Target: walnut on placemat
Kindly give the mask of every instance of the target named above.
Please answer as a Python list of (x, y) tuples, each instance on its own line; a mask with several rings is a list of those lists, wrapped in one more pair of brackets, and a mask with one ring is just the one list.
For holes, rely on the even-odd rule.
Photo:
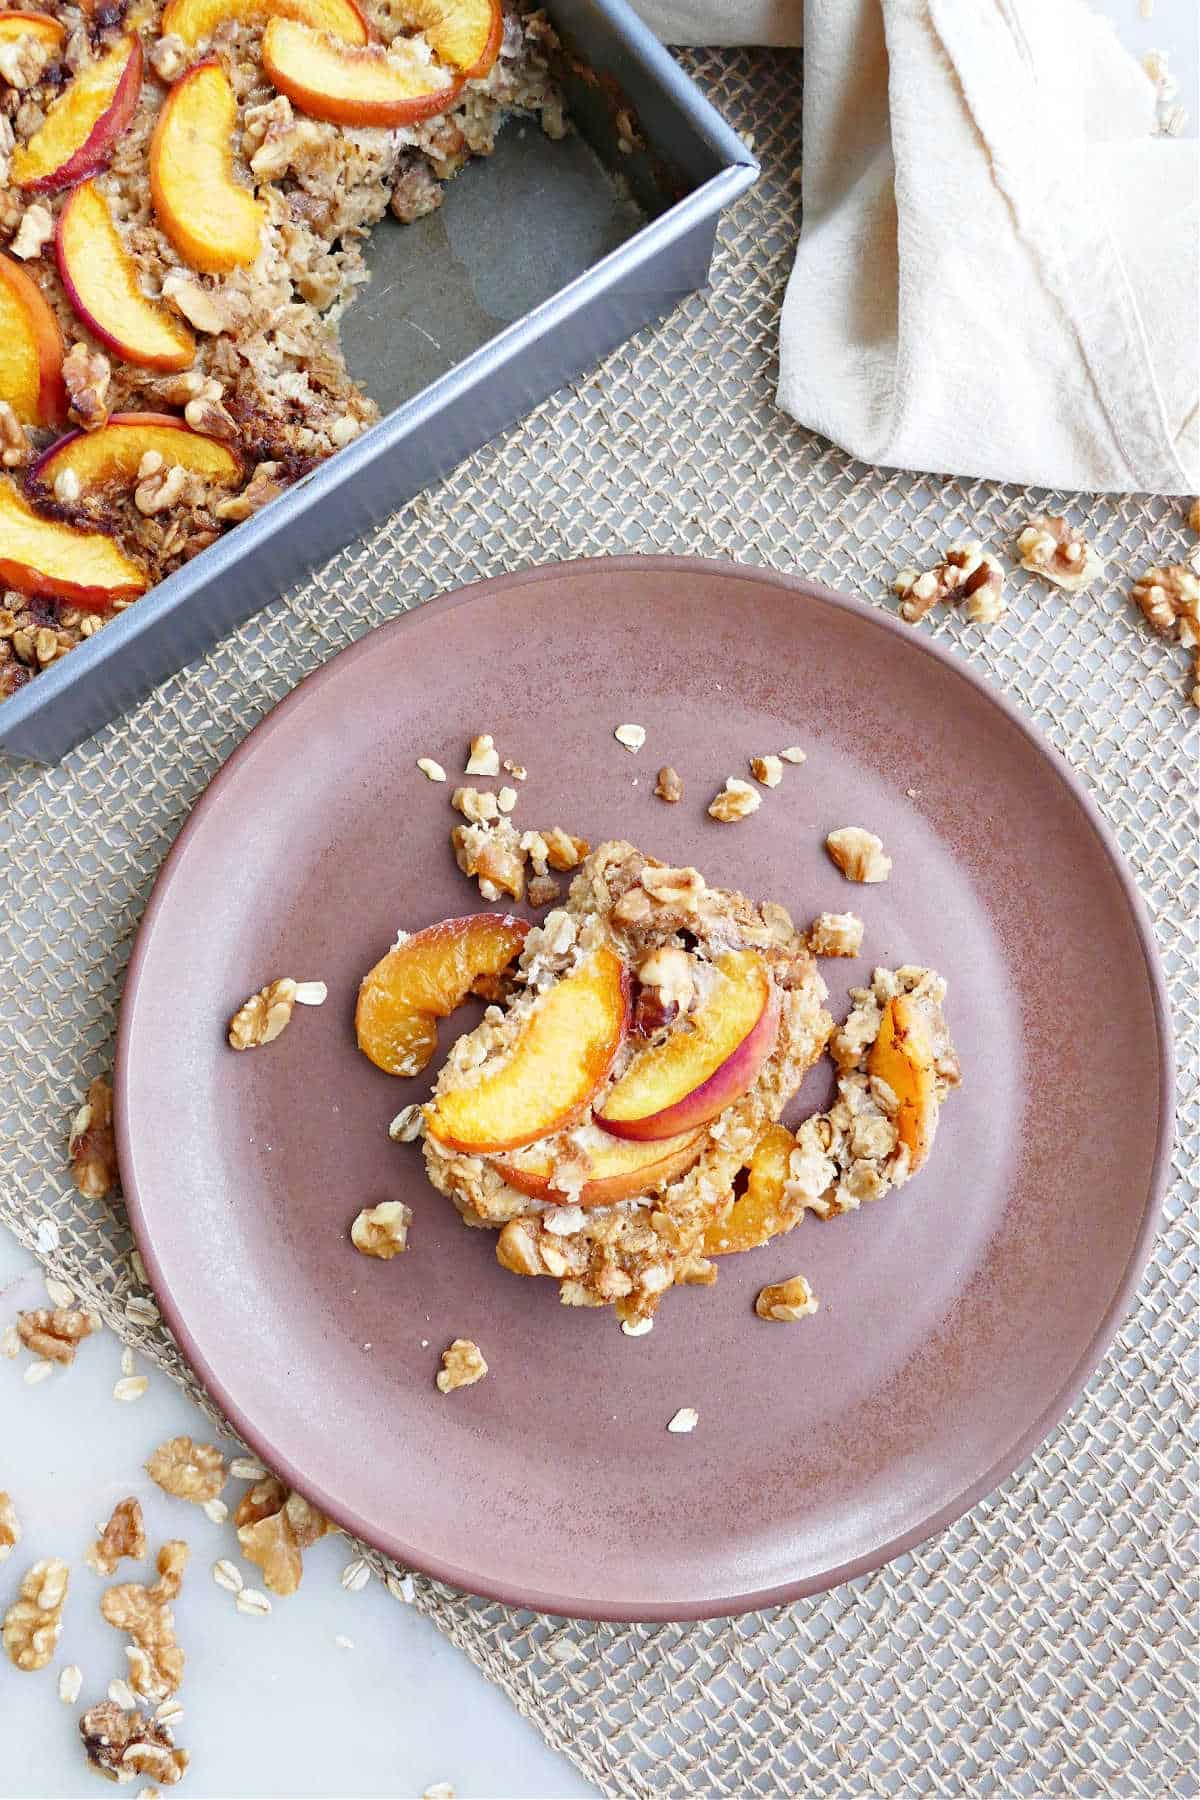
[(97, 1315), (77, 1307), (32, 1309), (18, 1314), (16, 1328), (21, 1341), (34, 1355), (65, 1366), (73, 1363), (78, 1345), (81, 1341), (102, 1327)]
[(74, 1116), (68, 1143), (68, 1155), (75, 1187), (86, 1199), (104, 1199), (117, 1184), (118, 1174), (112, 1116), (112, 1088), (107, 1080), (97, 1076), (89, 1085), (86, 1098)]
[(1016, 549), (1020, 566), (1069, 592), (1083, 591), (1103, 574), (1105, 566), (1103, 560), (1077, 527), (1072, 526), (1064, 517), (1040, 513), (1029, 519), (1017, 538)]

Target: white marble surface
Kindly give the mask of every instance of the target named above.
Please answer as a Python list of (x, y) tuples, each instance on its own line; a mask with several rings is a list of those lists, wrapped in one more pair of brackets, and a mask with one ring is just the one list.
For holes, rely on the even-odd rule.
[[(341, 1536), (328, 1537), (306, 1554), (302, 1588), (263, 1618), (243, 1616), (211, 1578), (211, 1563), (237, 1551), (231, 1524), (215, 1525), (196, 1507), (160, 1493), (140, 1466), (157, 1443), (182, 1432), (212, 1442), (212, 1432), (196, 1407), (168, 1380), (151, 1369), (148, 1394), (130, 1405), (112, 1400), (122, 1347), (108, 1331), (82, 1344), (73, 1367), (34, 1387), (22, 1380), (31, 1357), (0, 1361), (0, 1489), (10, 1492), (22, 1523), (23, 1539), (0, 1569), (0, 1609), (8, 1605), (26, 1568), (39, 1557), (59, 1554), (72, 1568), (59, 1653), (45, 1671), (21, 1674), (0, 1656), (0, 1794), (7, 1800), (53, 1800), (108, 1792), (84, 1764), (75, 1719), (84, 1704), (103, 1698), (109, 1680), (124, 1673), (123, 1637), (100, 1618), (97, 1599), (108, 1582), (85, 1567), (81, 1557), (116, 1500), (134, 1492), (142, 1502), (151, 1549), (172, 1535), (188, 1540), (193, 1557), (176, 1610), (179, 1639), (189, 1659), (181, 1697), (186, 1713), (175, 1735), (194, 1757), (182, 1794), (190, 1800), (235, 1800), (239, 1797), (416, 1797), (439, 1780), (481, 1800), (562, 1800), (595, 1792), (433, 1626), (374, 1582), (358, 1594), (342, 1590), (339, 1577), (351, 1554)], [(46, 1304), (44, 1285), (33, 1260), (0, 1230), (0, 1329), (23, 1307)], [(70, 1708), (57, 1698), (58, 1670), (73, 1661), (84, 1674), (80, 1703)], [(144, 1571), (124, 1562), (114, 1579), (147, 1579)], [(242, 1565), (249, 1584), (259, 1581), (258, 1570)]]

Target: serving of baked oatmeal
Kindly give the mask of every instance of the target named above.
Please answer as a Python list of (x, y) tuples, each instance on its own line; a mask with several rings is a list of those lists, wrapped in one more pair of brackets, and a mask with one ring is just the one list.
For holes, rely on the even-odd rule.
[(489, 155), (507, 113), (533, 114), (550, 137), (564, 134), (563, 104), (549, 67), (557, 43), (544, 15), (509, 0), (268, 0), (116, 0), (84, 7), (69, 0), (34, 0), (24, 11), (0, 11), (0, 697), (7, 696), (375, 421), (379, 410), (346, 371), (337, 321), (367, 276), (362, 244), (386, 212), (407, 223), (438, 208), (445, 183), (473, 157)]

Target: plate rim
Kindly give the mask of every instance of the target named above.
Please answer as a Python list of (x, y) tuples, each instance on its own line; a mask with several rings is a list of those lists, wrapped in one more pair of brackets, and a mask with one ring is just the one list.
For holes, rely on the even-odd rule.
[(150, 1226), (134, 1181), (122, 1187), (130, 1226), (163, 1316), (188, 1365), (245, 1443), (340, 1527), (420, 1574), (486, 1600), (561, 1617), (620, 1623), (678, 1623), (730, 1617), (814, 1596), (879, 1569), (945, 1530), (1014, 1473), (1071, 1411), (1111, 1345), (1133, 1301), (1161, 1224), (1174, 1140), (1176, 1065), (1169, 998), (1152, 920), (1112, 828), (1074, 769), (1005, 693), (952, 650), (917, 634), (893, 615), (805, 576), (722, 558), (655, 553), (554, 560), (483, 578), (432, 598), (374, 627), (302, 678), (243, 738), (197, 796), (157, 872), (133, 941), (121, 994), (114, 1074), (114, 1114), (119, 1168), (133, 1170), (132, 1124), (125, 1100), (133, 1017), (155, 924), (173, 885), (174, 870), (209, 808), (292, 709), (385, 636), (399, 635), (419, 622), (520, 587), (597, 571), (712, 574), (776, 588), (793, 596), (853, 614), (952, 671), (1020, 732), (1081, 811), (1116, 875), (1148, 977), (1158, 1052), (1159, 1100), (1154, 1158), (1138, 1228), (1116, 1290), (1081, 1355), (1046, 1407), (992, 1462), (984, 1473), (927, 1517), (874, 1549), (814, 1574), (753, 1591), (703, 1601), (667, 1600), (636, 1606), (510, 1586), (502, 1579), (486, 1580), (368, 1523), (347, 1503), (311, 1483), (239, 1406), (200, 1350), (164, 1277), (151, 1241)]

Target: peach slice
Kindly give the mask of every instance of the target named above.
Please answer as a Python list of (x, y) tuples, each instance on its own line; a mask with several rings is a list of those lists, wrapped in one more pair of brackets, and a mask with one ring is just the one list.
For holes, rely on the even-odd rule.
[(181, 466), (216, 485), (233, 486), (240, 482), (243, 472), (240, 460), (225, 443), (191, 430), (181, 418), (168, 414), (135, 412), (113, 414), (105, 425), (92, 431), (76, 431), (58, 440), (35, 464), (31, 475), (47, 487), (52, 487), (57, 476), (68, 468), (78, 477), (82, 492), (119, 485), (130, 486), (135, 482), (142, 456), (151, 451), (159, 453), (165, 463)]
[(176, 373), (190, 367), (195, 358), (195, 342), (190, 332), (167, 307), (147, 297), (140, 287), (134, 262), (121, 239), (106, 201), (93, 181), (79, 185), (68, 198), (59, 217), (56, 238), (57, 265), (72, 306), (92, 332), (124, 360), (140, 367)]
[(29, 35), (38, 38), (48, 50), (55, 51), (65, 43), (65, 29), (60, 22), (46, 14), (33, 14), (15, 10), (0, 11), (0, 43), (15, 41), (23, 36)]
[(22, 423), (56, 427), (67, 418), (67, 397), (62, 377), (63, 341), (57, 317), (35, 280), (19, 263), (0, 252), (0, 398), (9, 403)]
[(131, 119), (140, 95), (143, 61), (140, 40), (129, 36), (118, 39), (98, 60), (84, 66), (46, 112), (45, 119), (29, 141), (14, 148), (10, 164), (10, 178), (15, 186), (32, 191), (50, 191), (68, 187), (98, 172), (109, 162), (117, 140)]
[(258, 253), (264, 210), (252, 193), (233, 178), (232, 140), (238, 110), (232, 86), (216, 60), (205, 60), (192, 67), (169, 91), (152, 135), (149, 161), (151, 194), (158, 221), (180, 255), (197, 271), (220, 274), (253, 263)]
[(102, 533), (81, 530), (39, 516), (7, 478), (0, 481), (0, 583), (31, 596), (50, 596), (89, 611), (105, 611), (115, 600), (133, 598), (144, 592), (150, 583), (141, 569), (124, 555), (112, 538)]
[(887, 1083), (899, 1101), (899, 1110), (895, 1121), (901, 1142), (909, 1148), (911, 1172), (915, 1173), (926, 1159), (934, 1139), (939, 1111), (936, 1087), (935, 1050), (929, 1022), (910, 994), (893, 997), (886, 1007), (878, 1034), (868, 1056), (867, 1071)]
[(698, 1158), (707, 1135), (701, 1129), (672, 1139), (641, 1143), (615, 1139), (600, 1131), (584, 1150), (591, 1171), (579, 1192), (567, 1194), (552, 1185), (552, 1157), (542, 1145), (516, 1157), (496, 1162), (497, 1170), (510, 1185), (533, 1198), (552, 1203), (570, 1202), (584, 1206), (606, 1205), (645, 1195), (685, 1172)]
[(393, 128), (418, 123), (450, 108), (461, 90), (463, 80), (420, 60), (401, 37), (389, 51), (379, 46), (353, 46), (286, 18), (273, 18), (268, 25), (262, 43), (263, 68), (275, 87), (310, 117), (344, 124)]
[(284, 17), (300, 21), (352, 44), (365, 44), (369, 38), (368, 25), (354, 0), (168, 0), (161, 19), (161, 34), (178, 36), (189, 48), (212, 38), (218, 26), (226, 20), (248, 23), (264, 21), (272, 17)]
[(501, 0), (401, 0), (399, 11), (401, 22), (406, 27), (422, 31), (436, 55), (456, 68), (465, 80), (481, 78), (489, 72), (499, 52), (503, 35), (503, 14)]
[(449, 1148), (476, 1154), (516, 1149), (569, 1126), (585, 1108), (610, 1069), (628, 1026), (630, 980), (620, 956), (603, 945), (540, 997), (526, 1019), (508, 1056), (472, 1084), (444, 1091), (424, 1108), (428, 1133)]
[(660, 1043), (651, 1044), (636, 1057), (608, 1095), (596, 1119), (614, 1135), (641, 1140), (666, 1138), (707, 1123), (749, 1090), (778, 1039), (779, 999), (763, 960), (751, 951), (734, 951), (723, 955), (715, 966), (721, 978), (689, 1019)]
[(440, 922), (406, 938), (371, 969), (360, 984), (355, 1017), (358, 1046), (371, 1061), (391, 1075), (413, 1076), (427, 1065), (437, 1048), (437, 1021), (449, 1015), (471, 993), (486, 989), (518, 955), (530, 927), (527, 922), (508, 915), (480, 914)]
[(703, 1255), (710, 1256), (743, 1252), (757, 1248), (791, 1226), (794, 1221), (783, 1208), (783, 1187), (789, 1173), (789, 1158), (796, 1142), (792, 1133), (779, 1123), (766, 1129), (755, 1148), (750, 1165), (747, 1187), (722, 1218), (708, 1227), (703, 1244)]

